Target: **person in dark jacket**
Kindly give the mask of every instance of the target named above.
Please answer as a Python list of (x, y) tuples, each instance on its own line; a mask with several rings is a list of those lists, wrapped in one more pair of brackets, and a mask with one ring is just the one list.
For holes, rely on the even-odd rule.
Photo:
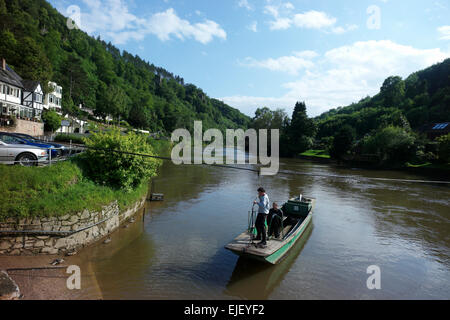
[(268, 223), (267, 221), (269, 228), (268, 235), (269, 237), (274, 236), (276, 237), (274, 238), (279, 238), (282, 225), (283, 213), (281, 209), (280, 210), (277, 203), (273, 203), (273, 207), (269, 212), (268, 219)]

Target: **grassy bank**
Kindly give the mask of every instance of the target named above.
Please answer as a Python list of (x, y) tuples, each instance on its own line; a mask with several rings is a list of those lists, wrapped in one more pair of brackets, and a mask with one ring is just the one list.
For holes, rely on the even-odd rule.
[(320, 158), (325, 159), (329, 159), (331, 158), (327, 151), (325, 150), (309, 150), (305, 152), (300, 154), (300, 156)]
[(0, 218), (13, 217), (55, 216), (75, 213), (85, 210), (98, 210), (117, 199), (122, 210), (127, 208), (145, 195), (149, 186), (145, 183), (131, 192), (125, 192), (96, 184), (84, 177), (80, 168), (74, 161), (66, 161), (47, 167), (38, 168), (0, 165), (0, 178), (2, 182), (0, 186)]

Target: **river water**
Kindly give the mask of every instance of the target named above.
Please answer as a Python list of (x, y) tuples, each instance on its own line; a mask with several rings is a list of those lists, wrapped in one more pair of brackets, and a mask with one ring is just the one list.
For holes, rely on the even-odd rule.
[[(177, 166), (165, 162), (153, 184), (154, 192), (165, 193), (165, 201), (148, 203), (135, 223), (114, 233), (110, 245), (99, 244), (84, 250), (79, 256), (89, 264), (105, 299), (450, 299), (450, 187), (443, 185), (402, 183), (398, 182), (372, 181), (367, 177), (414, 179), (424, 178), (406, 172), (354, 170), (306, 161), (283, 159), (280, 169), (320, 175), (320, 177), (293, 175), (280, 175), (273, 177), (260, 177), (250, 172), (203, 166)], [(246, 228), (248, 214), (258, 186), (265, 186), (271, 201), (282, 202), (301, 193), (317, 199), (312, 225), (282, 263), (272, 266), (239, 258), (223, 247)], [(381, 290), (367, 289), (367, 267), (377, 265), (381, 271)], [(339, 180), (335, 175), (348, 176)]]

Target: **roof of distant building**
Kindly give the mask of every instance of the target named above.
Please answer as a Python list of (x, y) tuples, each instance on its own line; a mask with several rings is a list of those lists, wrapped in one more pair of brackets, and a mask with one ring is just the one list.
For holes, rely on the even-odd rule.
[(23, 80), (22, 83), (25, 90), (29, 92), (34, 92), (36, 89), (40, 84), (40, 82), (39, 81), (27, 80)]
[(22, 83), (23, 79), (11, 68), (7, 65), (6, 66), (6, 70), (1, 67), (0, 68), (0, 81), (4, 82), (11, 85), (21, 88), (23, 88), (23, 84)]
[(432, 128), (432, 130), (442, 130), (447, 129), (450, 125), (450, 123), (446, 122), (448, 123), (439, 123), (435, 124)]

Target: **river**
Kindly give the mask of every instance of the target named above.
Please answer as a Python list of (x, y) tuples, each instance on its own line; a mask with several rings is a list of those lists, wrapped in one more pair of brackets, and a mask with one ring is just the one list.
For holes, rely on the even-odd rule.
[[(295, 175), (280, 175), (273, 177), (262, 177), (250, 172), (203, 166), (176, 166), (168, 162), (164, 164), (153, 184), (154, 192), (165, 193), (165, 201), (148, 203), (138, 217), (137, 222), (114, 233), (110, 245), (98, 244), (84, 250), (79, 256), (94, 273), (99, 287), (105, 299), (450, 299), (450, 187), (443, 185), (402, 183), (387, 181), (370, 181), (369, 177), (409, 179), (423, 179), (411, 173), (340, 168), (332, 165), (298, 160), (281, 159), (280, 169), (320, 175), (319, 177)], [(258, 186), (265, 186), (271, 200), (281, 202), (301, 193), (317, 199), (312, 225), (282, 263), (272, 266), (239, 258), (223, 247), (246, 229), (247, 217)], [(366, 283), (368, 277), (367, 268), (373, 265), (379, 266), (381, 273), (381, 290), (368, 290)], [(84, 288), (84, 298), (89, 298), (89, 288)], [(337, 175), (348, 176), (347, 180), (333, 177)]]

